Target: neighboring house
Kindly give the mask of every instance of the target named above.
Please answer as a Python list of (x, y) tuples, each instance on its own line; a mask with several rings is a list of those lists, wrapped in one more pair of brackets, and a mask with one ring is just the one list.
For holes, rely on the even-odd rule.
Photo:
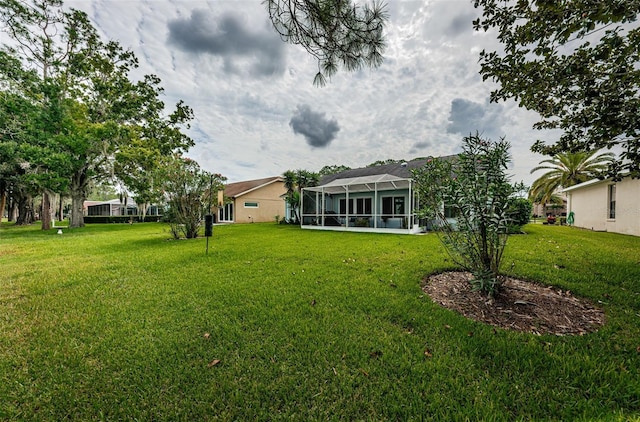
[[(83, 206), (85, 216), (113, 216), (138, 215), (139, 207), (132, 198), (126, 198), (124, 204), (120, 202), (120, 199), (114, 199), (106, 201), (84, 201)], [(146, 216), (157, 216), (162, 214), (161, 209), (156, 205), (152, 205), (147, 208)]]
[(132, 198), (126, 198), (124, 204), (118, 199), (114, 199), (107, 201), (84, 201), (83, 206), (85, 216), (114, 216), (133, 215), (137, 215), (138, 208), (137, 205)]
[(285, 202), (282, 197), (286, 192), (283, 177), (272, 177), (226, 184), (224, 191), (218, 193), (218, 222), (249, 223), (274, 221), (275, 216), (285, 217)]
[(640, 180), (627, 177), (617, 182), (610, 180), (601, 180), (595, 179), (564, 189), (568, 199), (568, 212), (573, 214), (574, 221), (573, 225), (591, 230), (612, 232), (631, 235), (640, 236)]
[(415, 212), (419, 205), (411, 171), (424, 166), (429, 158), (425, 158), (404, 162), (349, 170), (323, 177), (317, 187), (303, 188), (301, 226), (307, 229), (377, 232), (410, 234), (424, 231)]
[(548, 203), (547, 204), (535, 203), (533, 205), (532, 214), (539, 217), (555, 216), (557, 217), (562, 216), (566, 216), (567, 212), (567, 201), (565, 193), (560, 192), (559, 195), (562, 200), (562, 204)]

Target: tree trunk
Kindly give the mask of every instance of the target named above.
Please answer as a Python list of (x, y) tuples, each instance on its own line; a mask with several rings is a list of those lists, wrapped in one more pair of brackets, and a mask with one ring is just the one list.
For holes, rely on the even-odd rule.
[(72, 190), (71, 196), (72, 202), (71, 207), (71, 211), (69, 227), (74, 228), (84, 227), (84, 222), (83, 203), (85, 199), (83, 193)]
[(28, 225), (34, 222), (33, 201), (31, 195), (20, 195), (17, 199), (17, 208), (18, 214), (16, 220), (16, 225)]
[(64, 219), (63, 200), (63, 196), (61, 193), (59, 196), (59, 202), (58, 207), (59, 205), (58, 213), (58, 217), (59, 221), (63, 221)]
[(71, 208), (71, 213), (69, 225), (70, 228), (75, 228), (84, 227), (84, 211), (83, 204), (86, 199), (87, 183), (87, 178), (83, 169), (74, 174), (70, 188), (72, 201)]
[(51, 230), (51, 203), (50, 196), (49, 192), (45, 190), (42, 195), (41, 216), (41, 223), (42, 221), (41, 230)]
[(6, 192), (2, 192), (0, 195), (0, 221), (4, 216), (5, 207), (7, 203), (7, 196)]
[(8, 204), (9, 202), (8, 209), (8, 221), (16, 221), (18, 214), (16, 201), (14, 195), (13, 195), (8, 198)]
[(7, 204), (7, 187), (5, 182), (4, 181), (0, 181), (0, 222), (4, 215), (5, 207)]
[(147, 202), (143, 202), (145, 203), (141, 204), (142, 208), (142, 222), (145, 222), (146, 215), (148, 207), (149, 207), (149, 203)]

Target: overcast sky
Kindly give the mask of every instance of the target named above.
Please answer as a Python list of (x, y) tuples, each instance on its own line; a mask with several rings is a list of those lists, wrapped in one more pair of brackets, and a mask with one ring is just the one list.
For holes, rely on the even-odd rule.
[(259, 0), (84, 0), (65, 3), (86, 11), (105, 39), (112, 39), (135, 52), (140, 61), (140, 72), (157, 74), (162, 80), (168, 106), (182, 99), (193, 108), (196, 117), (189, 132), (196, 144), (189, 153), (205, 170), (223, 174), (231, 182), (280, 175), (288, 169), (320, 170), (324, 165), (345, 165), (354, 168), (385, 159), (407, 159), (457, 153), (463, 136), (477, 130), (493, 140), (503, 136), (512, 144), (513, 180), (529, 183), (536, 178), (528, 173), (544, 157), (528, 151), (535, 139), (556, 140), (557, 134), (531, 130), (538, 115), (518, 108), (513, 102), (489, 104), (489, 94), (493, 86), (479, 77), (478, 53), (484, 48), (496, 49), (495, 34), (474, 33), (471, 22), (478, 15), (470, 0), (392, 0), (387, 2), (390, 19), (386, 33), (388, 46), (382, 67), (351, 73), (342, 70), (323, 89), (312, 85), (318, 65), (302, 48), (282, 42), (270, 25), (266, 10)]

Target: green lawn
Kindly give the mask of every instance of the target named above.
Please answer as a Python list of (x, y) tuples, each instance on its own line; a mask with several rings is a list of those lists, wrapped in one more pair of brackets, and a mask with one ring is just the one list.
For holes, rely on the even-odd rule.
[(531, 225), (508, 242), (504, 265), (516, 276), (559, 286), (603, 305), (608, 323), (598, 332), (579, 337), (538, 336), (505, 331), (473, 322), (432, 303), (419, 289), (423, 276), (452, 266), (435, 235), (415, 236), (321, 232), (274, 224), (216, 226), (207, 256), (204, 239), (171, 241), (166, 226), (155, 223), (127, 225), (92, 225), (82, 229), (42, 232), (37, 226), (22, 228), (2, 223), (0, 230), (0, 420), (424, 420), (634, 420), (640, 418), (640, 238), (553, 226)]

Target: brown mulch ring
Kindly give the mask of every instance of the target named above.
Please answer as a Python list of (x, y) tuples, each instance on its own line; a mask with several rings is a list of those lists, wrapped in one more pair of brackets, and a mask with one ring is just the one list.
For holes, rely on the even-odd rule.
[(422, 289), (435, 302), (446, 308), (456, 311), (468, 318), (502, 328), (537, 334), (574, 335), (581, 335), (598, 330), (605, 322), (604, 312), (587, 301), (573, 296), (569, 291), (512, 278), (507, 278), (500, 292), (491, 300), (477, 291), (473, 291), (469, 280), (473, 277), (467, 272), (455, 271), (431, 275), (425, 279)]

